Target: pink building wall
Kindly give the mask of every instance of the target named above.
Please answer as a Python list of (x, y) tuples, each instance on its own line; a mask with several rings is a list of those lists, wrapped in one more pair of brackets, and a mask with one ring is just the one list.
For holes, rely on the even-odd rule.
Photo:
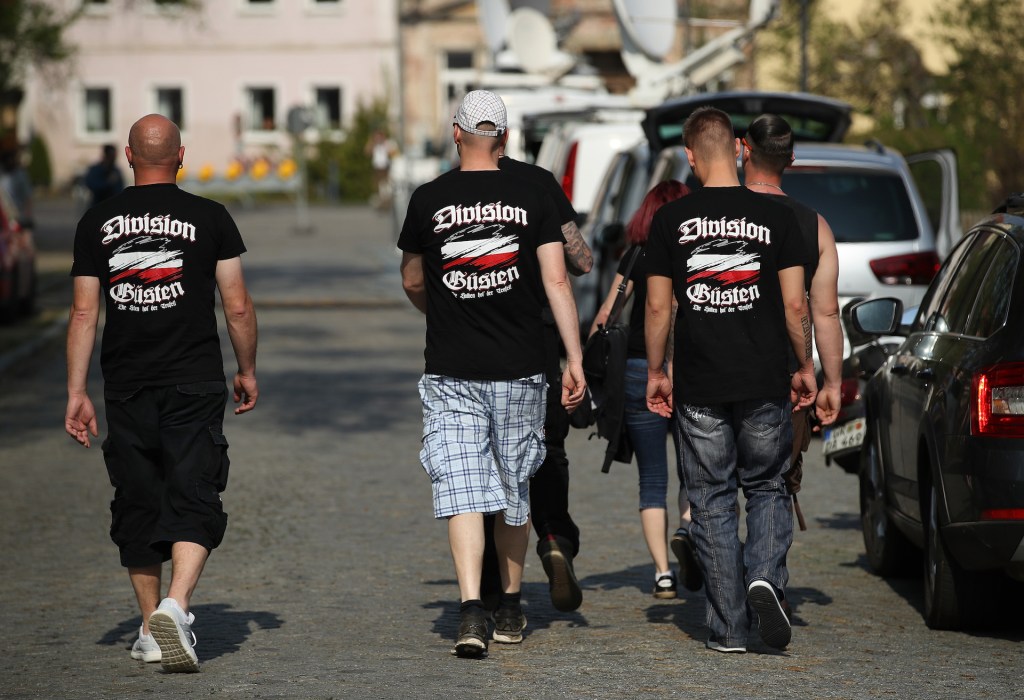
[[(340, 122), (316, 131), (315, 137), (339, 138), (354, 116), (358, 102), (386, 98), (394, 115), (398, 108), (398, 36), (396, 0), (203, 0), (199, 10), (159, 7), (151, 0), (100, 0), (69, 29), (68, 38), (78, 51), (62, 78), (37, 74), (30, 79), (23, 110), (29, 129), (43, 136), (50, 150), (55, 185), (61, 186), (98, 157), (102, 143), (126, 144), (130, 124), (143, 115), (157, 111), (156, 89), (180, 91), (186, 168), (198, 169), (207, 164), (222, 173), (234, 157), (283, 156), (291, 151), (285, 120), (290, 106), (312, 105), (317, 86), (325, 105), (335, 102), (333, 89), (340, 92)], [(273, 129), (249, 128), (253, 87), (274, 90)], [(100, 112), (85, 109), (85, 88), (91, 88), (97, 104), (109, 96), (109, 120), (95, 117)], [(80, 0), (51, 0), (56, 5), (70, 7)]]

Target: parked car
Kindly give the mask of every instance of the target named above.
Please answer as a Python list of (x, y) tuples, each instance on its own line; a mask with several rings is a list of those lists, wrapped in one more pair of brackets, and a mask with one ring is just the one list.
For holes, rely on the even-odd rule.
[(544, 139), (535, 163), (553, 173), (582, 219), (576, 223), (584, 222), (591, 211), (599, 185), (609, 163), (617, 152), (631, 146), (643, 136), (639, 123), (642, 113), (635, 110), (602, 110), (587, 121), (579, 122), (566, 122), (551, 128)]
[(5, 191), (0, 187), (0, 320), (10, 321), (19, 316), (30, 314), (34, 307), (37, 283), (36, 268), (36, 251), (31, 228), (22, 225), (16, 208)]
[(594, 265), (589, 274), (571, 278), (583, 334), (587, 335), (592, 322), (612, 283), (621, 257), (626, 248), (625, 225), (639, 207), (648, 190), (650, 174), (650, 153), (646, 140), (641, 140), (631, 147), (614, 155), (597, 190), (590, 213), (581, 229), (581, 235), (592, 250)]
[(902, 573), (916, 548), (924, 551), (924, 619), (931, 628), (954, 629), (980, 622), (984, 605), (998, 601), (995, 587), (1005, 583), (1005, 577), (988, 575), (998, 571), (1024, 582), (1024, 196), (1018, 195), (971, 229), (950, 254), (930, 286), (910, 327), (900, 326), (900, 299), (880, 298), (859, 303), (851, 311), (858, 332), (875, 335), (903, 335), (904, 341), (869, 382), (865, 393), (867, 433), (861, 453), (860, 506), (864, 542), (870, 567), (881, 576)]

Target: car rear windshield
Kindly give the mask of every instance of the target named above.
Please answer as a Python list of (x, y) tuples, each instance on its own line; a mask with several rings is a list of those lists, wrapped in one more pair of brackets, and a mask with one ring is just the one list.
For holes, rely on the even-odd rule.
[(837, 243), (878, 242), (912, 240), (919, 236), (918, 228), (903, 180), (896, 174), (856, 171), (830, 171), (812, 168), (794, 168), (785, 172), (782, 185), (788, 195), (817, 210), (828, 222), (834, 233)]

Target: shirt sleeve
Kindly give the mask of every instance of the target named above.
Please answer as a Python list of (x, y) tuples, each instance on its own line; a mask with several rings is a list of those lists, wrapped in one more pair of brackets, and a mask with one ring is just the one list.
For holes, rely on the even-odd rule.
[(657, 275), (671, 278), (673, 274), (672, 263), (672, 233), (671, 228), (663, 210), (659, 210), (653, 218), (649, 235), (645, 248), (645, 262), (648, 275)]
[(411, 196), (402, 229), (398, 239), (397, 247), (403, 251), (414, 254), (422, 254), (423, 250), (423, 246), (419, 233), (419, 229), (422, 224), (419, 214), (418, 199), (418, 189)]
[(233, 219), (224, 207), (220, 206), (218, 213), (218, 226), (221, 232), (221, 244), (218, 253), (218, 260), (227, 260), (239, 256), (247, 250), (242, 240), (241, 235)]
[(560, 224), (565, 224), (571, 222), (575, 222), (578, 216), (571, 202), (563, 189), (555, 178), (553, 174), (547, 173), (545, 178), (546, 186), (557, 210), (557, 217)]
[(555, 205), (550, 196), (545, 193), (541, 192), (539, 198), (540, 202), (539, 211), (541, 215), (538, 222), (539, 225), (537, 243), (538, 247), (547, 243), (557, 242), (564, 245), (566, 242), (561, 230), (561, 225), (558, 221)]
[(88, 217), (84, 217), (77, 226), (73, 247), (73, 260), (70, 274), (73, 278), (77, 276), (100, 277), (100, 270), (88, 242), (88, 233), (90, 225), (87, 221)]
[(784, 213), (779, 231), (782, 233), (777, 260), (777, 269), (782, 270), (790, 267), (806, 265), (812, 263), (807, 248), (803, 243), (798, 220), (795, 212), (787, 208)]

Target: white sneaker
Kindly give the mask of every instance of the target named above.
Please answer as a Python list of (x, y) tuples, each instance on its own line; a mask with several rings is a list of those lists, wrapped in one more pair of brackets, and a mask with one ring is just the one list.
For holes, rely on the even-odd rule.
[(152, 635), (160, 649), (162, 666), (166, 672), (199, 672), (198, 658), (193, 649), (196, 639), (190, 628), (194, 621), (194, 615), (190, 613), (187, 616), (177, 602), (170, 598), (164, 598), (149, 619), (149, 625)]
[(160, 662), (162, 656), (160, 648), (152, 635), (144, 635), (142, 626), (139, 627), (139, 638), (135, 641), (131, 650), (131, 658), (137, 660), (141, 660), (147, 663)]
[(746, 653), (746, 646), (740, 646), (730, 647), (722, 644), (712, 637), (706, 641), (706, 646), (708, 649), (723, 653), (734, 653), (741, 654)]

